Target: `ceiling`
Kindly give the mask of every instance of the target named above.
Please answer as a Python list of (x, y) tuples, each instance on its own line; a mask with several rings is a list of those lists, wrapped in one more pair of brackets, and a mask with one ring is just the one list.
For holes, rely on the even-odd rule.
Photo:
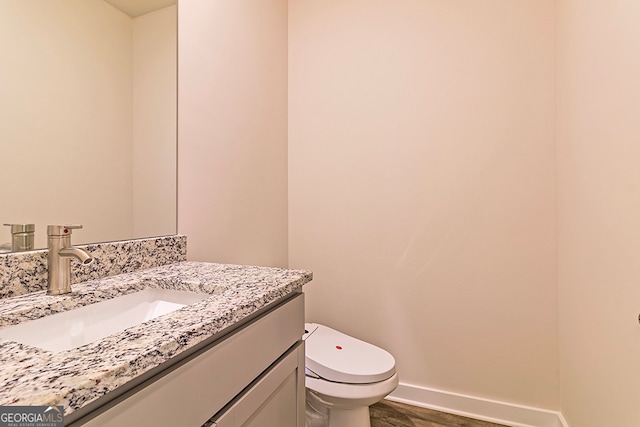
[(178, 0), (103, 0), (107, 3), (113, 6), (133, 18), (169, 6), (176, 4)]

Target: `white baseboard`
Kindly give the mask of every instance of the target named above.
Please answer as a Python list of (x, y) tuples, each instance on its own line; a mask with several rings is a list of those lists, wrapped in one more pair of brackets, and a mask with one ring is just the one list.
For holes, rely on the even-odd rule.
[(515, 427), (569, 427), (560, 412), (513, 404), (449, 392), (401, 383), (386, 399), (453, 414)]

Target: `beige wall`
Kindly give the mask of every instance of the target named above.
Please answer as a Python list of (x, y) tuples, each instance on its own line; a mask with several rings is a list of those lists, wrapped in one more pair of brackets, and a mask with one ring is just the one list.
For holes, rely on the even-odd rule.
[(190, 0), (179, 3), (179, 75), (178, 232), (189, 235), (188, 258), (194, 260), (282, 266), (287, 266), (287, 0), (220, 0)]
[(638, 403), (638, 382), (640, 378), (640, 327), (637, 322), (640, 309), (640, 197), (640, 127), (638, 117), (640, 109), (640, 3), (633, 1), (562, 0), (558, 4), (558, 57), (559, 242), (560, 362), (562, 411), (572, 427), (640, 426), (640, 407)]
[[(640, 419), (634, 388), (640, 349), (636, 282), (639, 226), (637, 116), (640, 98), (636, 83), (640, 70), (638, 26), (640, 7), (629, 1), (539, 0), (476, 2), (330, 0), (316, 3), (304, 0), (288, 4), (289, 80), (289, 267), (313, 269), (316, 279), (306, 287), (308, 319), (322, 322), (387, 348), (397, 357), (401, 382), (562, 411), (573, 427), (632, 426)], [(180, 110), (179, 231), (189, 235), (190, 259), (275, 265), (286, 265), (286, 155), (283, 150), (286, 103), (286, 3), (210, 2), (203, 0), (180, 3)]]
[(307, 288), (307, 319), (324, 323), (389, 349), (397, 358), (400, 382), (552, 409), (558, 408), (555, 183), (554, 3), (549, 0), (470, 2), (436, 1), (301, 0), (289, 3), (289, 266), (314, 270), (314, 281)]
[(170, 6), (132, 19), (133, 54), (133, 195), (133, 237), (144, 237), (153, 235), (172, 234), (176, 232), (176, 195), (177, 81), (177, 6)]

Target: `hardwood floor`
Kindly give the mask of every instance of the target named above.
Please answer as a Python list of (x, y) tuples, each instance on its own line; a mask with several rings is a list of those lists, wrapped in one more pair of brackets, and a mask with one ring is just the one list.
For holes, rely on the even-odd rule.
[(370, 407), (371, 423), (371, 427), (507, 427), (502, 425), (449, 414), (395, 402), (384, 400)]

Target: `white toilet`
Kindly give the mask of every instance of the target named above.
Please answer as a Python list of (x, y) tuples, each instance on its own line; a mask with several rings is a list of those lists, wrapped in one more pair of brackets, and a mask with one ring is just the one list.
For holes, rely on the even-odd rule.
[(304, 335), (306, 362), (306, 398), (307, 402), (306, 427), (370, 427), (369, 406), (381, 400), (398, 386), (398, 376), (395, 369), (395, 360), (391, 354), (382, 349), (322, 325), (306, 322)]

